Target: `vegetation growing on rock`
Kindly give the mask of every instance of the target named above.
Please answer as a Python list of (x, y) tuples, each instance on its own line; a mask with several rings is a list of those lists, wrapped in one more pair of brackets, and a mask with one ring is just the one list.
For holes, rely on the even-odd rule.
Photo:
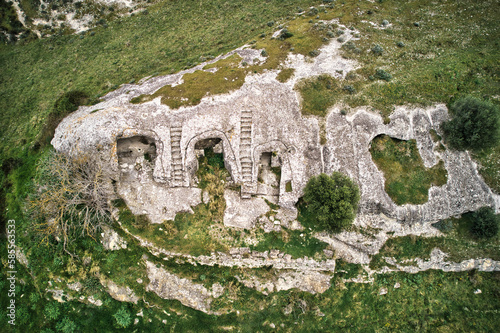
[(316, 222), (316, 229), (337, 232), (351, 225), (356, 215), (358, 204), (360, 197), (358, 186), (350, 179), (346, 176), (338, 172), (335, 172), (331, 175), (321, 174), (310, 179), (307, 184), (304, 190), (304, 201), (307, 203), (309, 211), (313, 212)]
[(329, 108), (338, 102), (339, 96), (343, 90), (336, 79), (327, 75), (319, 75), (321, 76), (306, 79), (298, 83), (295, 88), (300, 92), (302, 99), (302, 114), (307, 115), (326, 116)]
[(370, 150), (373, 159), (378, 168), (384, 173), (385, 179), (385, 187), (386, 191), (396, 204), (401, 205), (406, 203), (417, 204), (424, 204), (428, 199), (428, 191), (431, 185), (441, 186), (447, 183), (447, 173), (443, 161), (439, 161), (436, 165), (429, 169), (425, 168), (417, 147), (415, 140), (404, 141), (395, 139), (386, 135), (382, 135), (372, 139)]
[(499, 143), (500, 137), (500, 108), (496, 105), (489, 101), (479, 99), (472, 96), (468, 96), (459, 99), (452, 104), (450, 108), (452, 119), (442, 124), (443, 130), (446, 136), (446, 140), (451, 147), (461, 150), (469, 149), (478, 151), (482, 149), (495, 147)]
[(481, 239), (484, 238), (486, 239), (495, 237), (498, 233), (500, 221), (500, 214), (495, 215), (494, 211), (488, 207), (483, 207), (478, 210), (472, 213), (470, 217), (471, 221), (470, 230), (472, 234), (476, 237)]
[[(189, 279), (222, 283), (225, 296), (214, 301), (225, 311), (241, 311), (216, 317), (182, 306), (178, 301), (161, 299), (146, 291), (138, 279), (148, 283), (141, 265), (143, 254), (160, 264), (167, 262), (154, 256), (120, 228), (115, 228), (129, 242), (129, 248), (111, 252), (90, 238), (76, 238), (69, 250), (80, 258), (91, 257), (91, 263), (77, 258), (70, 260), (54, 236), (42, 241), (43, 236), (29, 229), (30, 217), (25, 214), (23, 205), (33, 186), (37, 162), (48, 150), (38, 150), (37, 142), (48, 142), (51, 135), (40, 135), (43, 129), (59, 121), (50, 119), (57, 98), (69, 91), (85, 91), (90, 97), (101, 96), (121, 85), (146, 76), (174, 72), (197, 64), (201, 58), (222, 54), (246, 42), (249, 34), (269, 36), (255, 43), (257, 49), (265, 48), (268, 55), (266, 63), (274, 68), (291, 52), (314, 56), (326, 38), (335, 38), (335, 33), (329, 30), (318, 35), (313, 28), (322, 19), (339, 18), (339, 23), (359, 29), (361, 39), (344, 47), (344, 56), (358, 60), (362, 66), (349, 84), (358, 93), (342, 95), (343, 102), (352, 107), (370, 105), (387, 117), (394, 105), (413, 103), (428, 105), (435, 102), (448, 103), (457, 93), (491, 97), (498, 95), (498, 14), (494, 11), (495, 1), (440, 1), (420, 0), (405, 2), (383, 1), (341, 1), (323, 8), (320, 1), (296, 1), (236, 2), (210, 0), (202, 2), (160, 2), (151, 6), (148, 15), (138, 15), (118, 20), (101, 20), (93, 33), (78, 36), (62, 35), (72, 30), (64, 27), (51, 38), (0, 47), (0, 91), (1, 121), (0, 174), (2, 226), (9, 218), (17, 221), (17, 242), (29, 259), (29, 266), (17, 265), (20, 282), (16, 286), (17, 327), (23, 331), (74, 331), (109, 330), (118, 324), (114, 316), (122, 307), (122, 303), (111, 298), (95, 277), (97, 272), (134, 289), (143, 299), (126, 307), (137, 321), (136, 330), (153, 332), (167, 329), (183, 331), (225, 330), (229, 327), (245, 331), (280, 330), (313, 331), (373, 330), (373, 326), (390, 331), (495, 331), (499, 320), (485, 314), (495, 313), (500, 307), (498, 273), (476, 271), (451, 273), (433, 270), (416, 274), (394, 273), (374, 275), (372, 283), (356, 284), (343, 280), (366, 273), (360, 265), (338, 266), (331, 287), (322, 295), (313, 295), (296, 290), (264, 295), (242, 285), (234, 276), (274, 276), (274, 268), (250, 270), (193, 265), (180, 259), (169, 259), (169, 270)], [(498, 236), (488, 240), (473, 241), (451, 238), (421, 238), (415, 236), (388, 242), (381, 254), (408, 258), (423, 257), (437, 246), (443, 246), (452, 261), (487, 256), (498, 260)], [(142, 219), (130, 216), (137, 227), (155, 231), (148, 236), (168, 243), (173, 229), (187, 237), (182, 245), (197, 247), (194, 252), (205, 253), (219, 248), (204, 248), (205, 243), (193, 244), (199, 229), (212, 227), (212, 220), (195, 220), (208, 214), (205, 208), (196, 215), (180, 214), (179, 221), (152, 226)], [(497, 145), (474, 153), (485, 181), (500, 193), (499, 171), (500, 149)], [(295, 230), (289, 243), (284, 235), (259, 235), (269, 244), (282, 241), (296, 256), (311, 255), (309, 246), (322, 247), (308, 234)], [(102, 306), (63, 297), (64, 303), (55, 303), (48, 288), (75, 294), (66, 284), (70, 281), (83, 281), (87, 295), (103, 301)], [(284, 17), (302, 12), (304, 7), (310, 16), (287, 28), (294, 34), (280, 43), (270, 39), (271, 30), (265, 22), (280, 24)], [(1, 310), (0, 327), (8, 327), (5, 312), (8, 286), (6, 272), (0, 272)], [(390, 82), (368, 80), (379, 67), (394, 75)], [(392, 23), (384, 29), (376, 29), (369, 24), (384, 19)], [(376, 58), (369, 51), (374, 44), (382, 45), (384, 52)], [(53, 301), (59, 310), (44, 312)], [(27, 4), (39, 1), (20, 1), (24, 10)], [(14, 21), (15, 13), (10, 9), (7, 15)], [(299, 215), (299, 221), (307, 228), (308, 224)], [(417, 11), (419, 23), (412, 26)], [(389, 292), (385, 295), (379, 295), (381, 288)]]

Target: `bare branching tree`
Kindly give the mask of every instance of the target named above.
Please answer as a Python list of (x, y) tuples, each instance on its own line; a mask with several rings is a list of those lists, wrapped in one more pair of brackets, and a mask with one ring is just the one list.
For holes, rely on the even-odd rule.
[(108, 224), (111, 220), (108, 199), (112, 189), (111, 181), (99, 159), (92, 156), (86, 156), (74, 158), (57, 152), (52, 152), (39, 162), (37, 169), (37, 176), (35, 180), (36, 192), (30, 200), (30, 209), (34, 218), (37, 230), (47, 237), (53, 236), (64, 242), (64, 251), (69, 241), (76, 237), (85, 236), (95, 237), (103, 225)]

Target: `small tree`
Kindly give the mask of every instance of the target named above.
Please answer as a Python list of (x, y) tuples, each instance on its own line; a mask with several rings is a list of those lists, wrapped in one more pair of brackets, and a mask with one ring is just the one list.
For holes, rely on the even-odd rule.
[(127, 310), (123, 305), (113, 316), (116, 320), (118, 325), (121, 327), (125, 328), (129, 326), (131, 323), (132, 322), (130, 313)]
[(108, 196), (112, 189), (111, 181), (98, 158), (90, 156), (83, 156), (76, 159), (57, 152), (51, 152), (39, 162), (35, 182), (36, 190), (30, 201), (30, 207), (37, 231), (46, 236), (54, 236), (63, 242), (65, 251), (69, 241), (81, 236), (96, 236), (102, 225), (109, 223), (111, 219), (108, 204)]
[(471, 224), (470, 225), (470, 230), (473, 235), (478, 238), (491, 238), (497, 235), (499, 227), (498, 226), (500, 218), (500, 215), (495, 215), (494, 211), (489, 207), (483, 207), (478, 210), (474, 212), (470, 215)]
[(492, 147), (498, 143), (500, 134), (500, 116), (499, 107), (490, 102), (470, 96), (459, 99), (450, 106), (452, 116), (451, 120), (442, 124), (442, 128), (444, 132), (446, 140), (451, 147), (460, 150), (464, 150), (468, 149), (475, 150)]
[(338, 172), (334, 172), (331, 176), (324, 174), (311, 178), (307, 184), (304, 191), (304, 200), (317, 221), (317, 228), (320, 230), (325, 230), (337, 232), (346, 227), (351, 225), (356, 215), (358, 204), (360, 197), (358, 186), (348, 177)]

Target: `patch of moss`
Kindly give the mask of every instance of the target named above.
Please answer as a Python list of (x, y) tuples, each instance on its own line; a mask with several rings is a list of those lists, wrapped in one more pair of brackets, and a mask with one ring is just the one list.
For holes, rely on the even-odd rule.
[(293, 68), (287, 68), (282, 70), (278, 73), (278, 74), (276, 78), (279, 82), (284, 83), (288, 81), (293, 75), (295, 71), (295, 69)]
[(330, 76), (326, 75), (321, 75), (319, 76), (306, 79), (297, 83), (296, 87), (294, 88), (300, 92), (302, 99), (302, 114), (319, 116), (323, 117), (327, 115), (327, 110), (338, 101), (342, 90), (337, 80)]
[(386, 135), (382, 135), (375, 138), (371, 143), (370, 151), (373, 159), (378, 168), (384, 173), (385, 179), (385, 187), (386, 191), (396, 204), (401, 205), (406, 203), (417, 204), (424, 204), (428, 199), (428, 191), (431, 185), (441, 186), (447, 183), (447, 172), (442, 161), (430, 169), (425, 168), (417, 147), (415, 140), (405, 141), (394, 139)]
[[(322, 23), (313, 25), (303, 18), (298, 18), (289, 22), (287, 31), (292, 35), (286, 38), (274, 38), (268, 37), (260, 39), (254, 44), (254, 48), (262, 50), (261, 55), (266, 57), (266, 62), (240, 67), (241, 57), (235, 54), (211, 64), (207, 65), (201, 70), (183, 75), (183, 83), (175, 86), (168, 85), (163, 87), (151, 95), (142, 95), (131, 99), (131, 103), (137, 104), (150, 101), (161, 96), (161, 102), (174, 109), (184, 106), (196, 105), (200, 103), (202, 98), (206, 96), (226, 93), (238, 89), (243, 85), (246, 75), (253, 73), (260, 73), (266, 70), (278, 68), (284, 61), (290, 52), (308, 55), (328, 41), (327, 32), (333, 30), (333, 25)], [(277, 80), (287, 81), (293, 74), (293, 69), (284, 69)], [(205, 70), (217, 68), (214, 73)]]

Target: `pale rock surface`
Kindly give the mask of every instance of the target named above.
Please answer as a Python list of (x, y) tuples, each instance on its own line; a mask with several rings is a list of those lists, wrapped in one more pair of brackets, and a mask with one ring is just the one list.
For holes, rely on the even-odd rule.
[(111, 228), (107, 226), (103, 226), (102, 229), (101, 238), (101, 242), (106, 250), (115, 250), (126, 249), (127, 247), (127, 243), (123, 238), (118, 235), (118, 233)]
[(119, 286), (114, 282), (100, 275), (100, 281), (103, 286), (110, 296), (116, 300), (123, 302), (129, 302), (137, 304), (139, 297), (135, 295), (135, 294), (131, 288), (127, 286)]
[(278, 272), (271, 280), (266, 280), (255, 277), (247, 278), (244, 279), (236, 275), (236, 278), (247, 287), (252, 288), (266, 295), (270, 293), (293, 289), (295, 288), (312, 294), (325, 292), (330, 286), (330, 281), (333, 275), (317, 272), (291, 271), (286, 271), (282, 272)]
[[(146, 289), (148, 291), (152, 291), (162, 298), (179, 300), (184, 305), (210, 314), (210, 304), (212, 301), (212, 293), (206, 289), (203, 285), (194, 283), (186, 279), (180, 278), (173, 274), (169, 273), (161, 267), (159, 268), (154, 264), (146, 260), (146, 264), (148, 275), (150, 282)], [(216, 287), (217, 291), (217, 296), (220, 292)]]

